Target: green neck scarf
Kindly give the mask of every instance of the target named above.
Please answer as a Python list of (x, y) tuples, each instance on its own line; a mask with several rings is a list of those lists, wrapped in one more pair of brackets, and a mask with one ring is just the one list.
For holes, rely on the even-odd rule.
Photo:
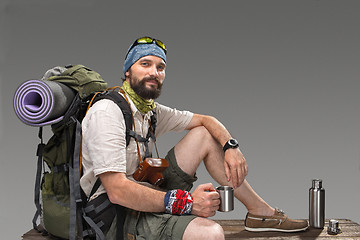
[(122, 88), (132, 101), (135, 105), (138, 110), (142, 113), (145, 114), (155, 108), (155, 104), (153, 100), (148, 100), (141, 97), (137, 94), (134, 91), (130, 86), (130, 84), (126, 81), (124, 81), (122, 87)]

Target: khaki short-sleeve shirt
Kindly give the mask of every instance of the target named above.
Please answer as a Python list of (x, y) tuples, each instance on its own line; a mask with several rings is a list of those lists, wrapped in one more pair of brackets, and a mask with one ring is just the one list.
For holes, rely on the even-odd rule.
[[(136, 143), (132, 137), (129, 144), (126, 148), (125, 131), (125, 123), (123, 115), (117, 104), (106, 98), (95, 103), (89, 110), (82, 122), (82, 153), (83, 175), (80, 181), (81, 186), (86, 194), (89, 195), (96, 180), (98, 175), (107, 172), (119, 172), (126, 173), (127, 177), (133, 180), (132, 175), (136, 170), (139, 162)], [(194, 114), (188, 111), (182, 111), (156, 103), (155, 111), (157, 116), (157, 122), (155, 134), (157, 138), (169, 131), (183, 131), (190, 122)], [(135, 122), (135, 132), (145, 137), (149, 127), (148, 121), (153, 113), (151, 111), (144, 115), (139, 112), (129, 97), (130, 107), (133, 113)], [(105, 192), (104, 186), (100, 186), (98, 190), (92, 199)], [(145, 146), (139, 142), (141, 156), (145, 156)], [(152, 143), (149, 143), (149, 150), (153, 149)]]

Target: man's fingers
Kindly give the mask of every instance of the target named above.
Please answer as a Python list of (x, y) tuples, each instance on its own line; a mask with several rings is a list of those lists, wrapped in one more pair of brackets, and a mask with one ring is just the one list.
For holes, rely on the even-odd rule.
[(228, 183), (230, 181), (231, 177), (230, 168), (226, 162), (224, 162), (225, 170), (225, 176), (226, 176)]
[(232, 167), (231, 170), (231, 177), (234, 189), (240, 186), (244, 180), (247, 174), (247, 164), (245, 163), (246, 164), (242, 164), (234, 165), (233, 169)]
[(240, 175), (238, 174), (242, 171), (241, 170), (234, 168), (236, 169), (232, 169), (232, 177), (233, 187), (236, 188), (239, 186), (239, 179)]
[(206, 184), (202, 184), (198, 186), (198, 189), (202, 191), (208, 191), (213, 192), (211, 191), (216, 191), (216, 190), (213, 185), (212, 183), (204, 183)]
[(241, 184), (244, 178), (244, 173), (242, 168), (241, 168), (239, 169), (238, 170), (238, 175), (237, 186), (238, 188)]
[(232, 182), (233, 187), (236, 188), (240, 186), (244, 180), (247, 175), (248, 171), (248, 167), (247, 166), (246, 161), (242, 153), (238, 150), (237, 152), (229, 150), (225, 153), (230, 152), (226, 155), (224, 164), (225, 168), (225, 175), (227, 179), (228, 182)]
[(212, 201), (216, 201), (217, 203), (217, 200), (219, 205), (220, 203), (220, 194), (218, 192), (214, 191), (215, 192), (210, 192), (209, 194), (210, 198)]

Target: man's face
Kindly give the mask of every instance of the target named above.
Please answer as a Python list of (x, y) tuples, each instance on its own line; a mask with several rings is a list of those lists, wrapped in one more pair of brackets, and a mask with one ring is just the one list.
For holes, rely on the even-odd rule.
[(138, 95), (146, 99), (155, 99), (159, 97), (161, 92), (162, 85), (165, 78), (165, 72), (166, 64), (162, 58), (154, 56), (144, 56), (132, 65), (130, 69), (126, 72), (125, 76), (131, 87)]

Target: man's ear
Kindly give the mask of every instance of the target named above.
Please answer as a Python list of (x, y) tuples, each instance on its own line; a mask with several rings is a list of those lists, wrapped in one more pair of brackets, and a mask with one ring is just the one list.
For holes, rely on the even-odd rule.
[(125, 77), (129, 77), (129, 71), (126, 71), (125, 73)]

